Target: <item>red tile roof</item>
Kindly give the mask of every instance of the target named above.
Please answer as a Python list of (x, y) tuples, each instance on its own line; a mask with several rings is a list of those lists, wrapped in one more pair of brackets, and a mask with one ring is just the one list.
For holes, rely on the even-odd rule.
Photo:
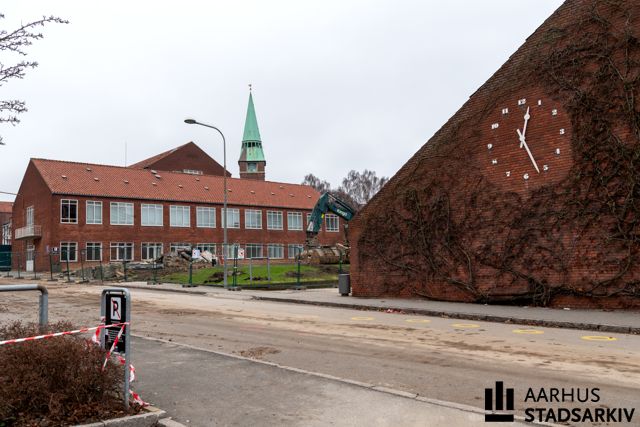
[(175, 152), (181, 148), (187, 146), (193, 142), (190, 142), (177, 147), (166, 151), (141, 161), (128, 166), (128, 167), (133, 168), (145, 168), (150, 165), (155, 163), (160, 160)]
[[(114, 166), (41, 159), (31, 159), (53, 194), (98, 197), (153, 200), (219, 204), (223, 204), (223, 176), (193, 175), (169, 172), (152, 173), (148, 170)], [(227, 178), (228, 194), (228, 204), (239, 205), (307, 209), (312, 209), (321, 195), (311, 187), (302, 185), (232, 178)]]
[(13, 202), (4, 202), (0, 201), (0, 213), (10, 213), (12, 212)]

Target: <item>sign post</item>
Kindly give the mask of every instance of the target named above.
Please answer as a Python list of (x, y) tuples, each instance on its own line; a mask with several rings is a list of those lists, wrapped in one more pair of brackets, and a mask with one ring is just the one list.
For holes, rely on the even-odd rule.
[(113, 344), (120, 331), (123, 331), (113, 351), (124, 354), (125, 363), (124, 386), (124, 397), (125, 409), (129, 408), (130, 357), (130, 327), (131, 305), (131, 298), (129, 290), (125, 288), (106, 288), (102, 291), (101, 306), (101, 315), (105, 320), (106, 325), (122, 323), (128, 323), (125, 325), (105, 328), (101, 334), (100, 343), (104, 349), (109, 350)]

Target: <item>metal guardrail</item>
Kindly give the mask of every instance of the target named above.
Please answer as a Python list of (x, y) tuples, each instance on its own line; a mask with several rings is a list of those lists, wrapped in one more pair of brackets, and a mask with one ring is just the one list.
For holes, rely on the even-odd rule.
[(40, 326), (45, 326), (48, 322), (48, 291), (46, 287), (42, 285), (34, 284), (26, 284), (24, 285), (4, 285), (0, 286), (0, 292), (32, 291), (40, 291), (39, 306), (39, 322)]

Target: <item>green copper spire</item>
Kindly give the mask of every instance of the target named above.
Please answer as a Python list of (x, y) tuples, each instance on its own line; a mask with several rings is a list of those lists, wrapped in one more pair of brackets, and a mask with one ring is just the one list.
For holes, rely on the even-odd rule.
[(250, 94), (247, 112), (242, 143), (242, 149), (240, 159), (240, 161), (247, 162), (266, 162), (262, 147), (261, 139), (257, 122), (252, 95), (251, 91)]

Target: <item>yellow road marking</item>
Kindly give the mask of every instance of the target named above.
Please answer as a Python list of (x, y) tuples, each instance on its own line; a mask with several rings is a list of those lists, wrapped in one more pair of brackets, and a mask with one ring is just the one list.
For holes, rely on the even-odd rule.
[(522, 334), (542, 334), (545, 332), (541, 330), (529, 329), (516, 329), (512, 331), (513, 333)]
[(361, 321), (365, 321), (374, 320), (374, 318), (372, 317), (352, 317), (351, 320)]
[(458, 323), (451, 325), (455, 328), (479, 328), (480, 326), (481, 325), (473, 324)]
[(425, 319), (406, 319), (405, 321), (409, 323), (427, 323), (431, 322), (431, 320)]
[(606, 336), (582, 336), (581, 339), (589, 341), (616, 341), (617, 339), (618, 338)]

